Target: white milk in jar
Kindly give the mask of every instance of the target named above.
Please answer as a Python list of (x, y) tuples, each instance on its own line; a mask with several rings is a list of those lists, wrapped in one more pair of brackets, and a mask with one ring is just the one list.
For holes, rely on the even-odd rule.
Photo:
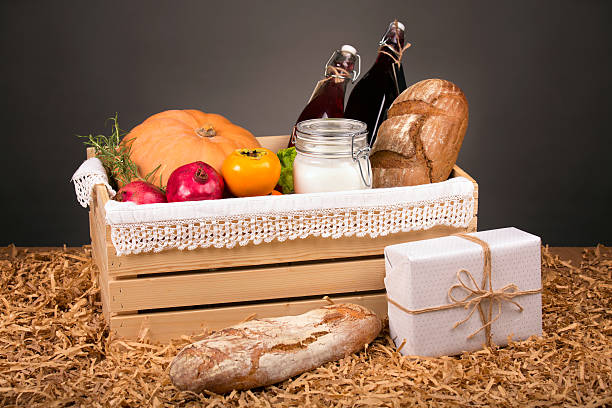
[(370, 166), (366, 124), (357, 120), (345, 119), (333, 119), (327, 118), (309, 120), (298, 123), (294, 132), (295, 138), (296, 155), (293, 171), (295, 193), (302, 193), (341, 191), (371, 188), (372, 180), (372, 174)]

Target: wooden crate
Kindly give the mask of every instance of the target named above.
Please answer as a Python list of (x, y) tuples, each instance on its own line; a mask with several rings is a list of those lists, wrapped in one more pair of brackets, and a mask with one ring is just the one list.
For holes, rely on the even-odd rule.
[[(387, 309), (383, 281), (385, 273), (383, 251), (387, 245), (448, 235), (462, 231), (475, 231), (477, 226), (478, 185), (467, 173), (455, 165), (451, 177), (462, 176), (472, 181), (475, 187), (474, 218), (467, 229), (439, 226), (426, 230), (393, 234), (383, 237), (346, 237), (338, 239), (315, 237), (231, 248), (204, 248), (180, 251), (176, 249), (153, 253), (117, 256), (110, 238), (110, 226), (106, 225), (104, 207), (109, 198), (106, 188), (100, 184), (96, 186), (89, 216), (91, 237), (95, 263), (98, 267), (104, 315), (113, 333), (120, 337), (135, 339), (145, 328), (150, 339), (161, 342), (187, 334), (197, 333), (204, 328), (218, 329), (241, 321), (251, 316), (264, 317), (298, 314), (327, 303), (322, 298), (327, 295), (336, 302), (355, 302), (371, 308), (382, 317), (386, 317)], [(275, 151), (286, 146), (287, 136), (259, 137), (261, 145)], [(88, 149), (88, 156), (92, 156), (94, 151)]]

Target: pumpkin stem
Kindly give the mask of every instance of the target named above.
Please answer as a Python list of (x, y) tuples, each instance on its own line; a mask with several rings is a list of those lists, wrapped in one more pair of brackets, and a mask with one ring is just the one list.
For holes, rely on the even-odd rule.
[(202, 184), (207, 182), (209, 176), (208, 175), (204, 170), (203, 168), (198, 168), (195, 173), (194, 176), (194, 181), (198, 183), (202, 183)]
[(199, 128), (195, 130), (196, 134), (201, 137), (212, 137), (216, 136), (216, 132), (214, 128), (211, 124), (209, 124), (204, 127)]

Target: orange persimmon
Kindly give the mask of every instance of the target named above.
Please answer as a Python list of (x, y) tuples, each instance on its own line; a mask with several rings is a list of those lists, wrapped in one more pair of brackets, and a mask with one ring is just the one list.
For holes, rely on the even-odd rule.
[(262, 148), (256, 148), (254, 149), (239, 149), (234, 151), (227, 157), (223, 163), (221, 172), (230, 191), (237, 197), (259, 196), (269, 194), (275, 187), (279, 179), (281, 168), (280, 162), (275, 153), (268, 149)]

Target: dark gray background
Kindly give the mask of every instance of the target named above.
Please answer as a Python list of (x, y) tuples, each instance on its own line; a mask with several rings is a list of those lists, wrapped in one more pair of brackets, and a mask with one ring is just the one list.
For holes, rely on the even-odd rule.
[(403, 58), (408, 85), (432, 76), (452, 80), (464, 90), (470, 104), (470, 122), (458, 163), (480, 183), (479, 229), (516, 226), (541, 236), (544, 242), (554, 245), (588, 245), (611, 242), (610, 121), (612, 102), (610, 22), (612, 2), (604, 1), (344, 1), (299, 2), (109, 1), (4, 2), (0, 5), (2, 152), (2, 245), (81, 245), (89, 242), (87, 212), (77, 204), (70, 178), (86, 154), (75, 134), (105, 132), (105, 119), (118, 111), (122, 127), (128, 130), (152, 114), (170, 108), (194, 108), (223, 114), (258, 135), (286, 134), (305, 104), (331, 52), (345, 42), (356, 46), (362, 56), (364, 72), (372, 65), (379, 40), (389, 22), (396, 17), (406, 25), (406, 37), (413, 45)]

